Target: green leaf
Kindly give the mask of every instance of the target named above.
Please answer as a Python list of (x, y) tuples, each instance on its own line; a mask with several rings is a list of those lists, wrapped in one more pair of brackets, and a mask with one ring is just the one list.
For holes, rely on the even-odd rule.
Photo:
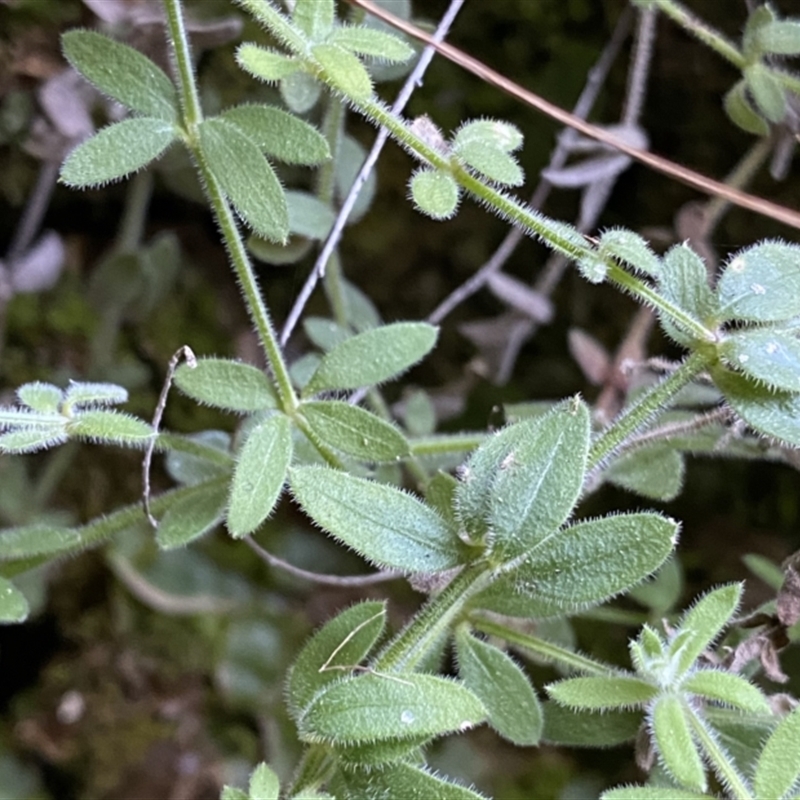
[(118, 385), (107, 383), (93, 383), (72, 381), (64, 393), (63, 403), (64, 409), (73, 409), (101, 405), (113, 405), (123, 403), (128, 400), (128, 393), (126, 389)]
[(233, 538), (241, 538), (255, 531), (273, 510), (282, 491), (292, 454), (291, 426), (288, 418), (282, 414), (276, 414), (262, 422), (250, 432), (239, 455), (233, 476), (226, 524)]
[(69, 435), (88, 439), (94, 442), (103, 442), (121, 444), (133, 447), (143, 448), (153, 435), (153, 430), (149, 424), (131, 415), (109, 410), (92, 410), (82, 412), (76, 417), (67, 423), (66, 430)]
[[(344, 135), (339, 144), (335, 166), (335, 175), (336, 193), (339, 198), (344, 199), (348, 194), (367, 157), (367, 153), (363, 146), (351, 136)], [(372, 205), (377, 189), (377, 181), (375, 170), (371, 170), (348, 217), (348, 224), (352, 224), (360, 220)], [(342, 283), (346, 295), (351, 296), (356, 289), (353, 284), (343, 279)], [(364, 327), (377, 327), (380, 321), (376, 311), (378, 318), (372, 324)], [(353, 324), (357, 331), (364, 330), (362, 326)], [(366, 298), (365, 294), (358, 292), (362, 297)], [(352, 318), (347, 320), (352, 323)]]
[(514, 157), (502, 149), (479, 141), (465, 141), (453, 146), (454, 153), (462, 162), (491, 181), (504, 185), (519, 186), (524, 183), (524, 174)]
[(277, 408), (277, 398), (270, 381), (264, 371), (248, 364), (223, 358), (199, 358), (194, 368), (185, 363), (179, 366), (174, 375), (175, 383), (183, 393), (200, 403), (240, 413), (246, 413)]
[(280, 81), (280, 93), (283, 100), (290, 110), (297, 114), (305, 114), (315, 106), (321, 96), (322, 86), (314, 76), (302, 71), (298, 71), (291, 74)]
[(692, 635), (678, 646), (677, 638), (673, 639), (676, 648), (671, 648), (673, 657), (677, 656), (676, 669), (676, 677), (680, 678), (692, 668), (699, 657), (713, 642), (730, 622), (739, 604), (744, 586), (740, 582), (720, 587), (706, 594), (691, 607), (683, 616), (678, 627), (678, 632), (688, 632)]
[(0, 577), (0, 623), (19, 623), (25, 621), (29, 612), (29, 606), (27, 600), (20, 590), (15, 587), (10, 581), (5, 578)]
[(22, 560), (38, 556), (55, 554), (72, 550), (81, 545), (81, 537), (79, 531), (74, 529), (39, 524), (20, 527), (4, 530), (0, 539), (0, 560), (6, 561), (15, 560)]
[(61, 404), (64, 394), (60, 388), (52, 384), (37, 382), (25, 384), (17, 389), (16, 394), (19, 401), (33, 410), (43, 413), (52, 414), (59, 413)]
[(311, 401), (302, 404), (301, 411), (309, 426), (313, 435), (321, 442), (351, 456), (368, 461), (380, 462), (395, 461), (409, 455), (409, 444), (401, 432), (394, 426), (366, 410), (341, 401)]
[(763, 51), (773, 54), (792, 56), (800, 54), (800, 22), (791, 20), (773, 20), (758, 28), (756, 35), (758, 44)]
[(285, 192), (289, 217), (289, 230), (294, 234), (316, 240), (323, 240), (328, 236), (335, 219), (335, 213), (331, 206), (323, 202), (313, 194), (301, 191), (291, 190)]
[(679, 560), (675, 558), (671, 558), (660, 568), (652, 580), (632, 589), (629, 596), (638, 603), (650, 609), (658, 616), (665, 616), (678, 602), (682, 594), (684, 586), (683, 572)]
[(661, 273), (661, 259), (654, 253), (649, 244), (644, 238), (630, 230), (621, 228), (613, 228), (603, 232), (599, 241), (598, 252), (603, 258), (612, 257), (651, 277), (658, 277)]
[(793, 445), (800, 445), (800, 395), (792, 392), (776, 390), (757, 382), (750, 378), (717, 366), (710, 369), (713, 381), (724, 395), (727, 402), (742, 419), (756, 432)]
[(388, 62), (405, 62), (414, 55), (414, 51), (406, 42), (394, 35), (378, 30), (362, 26), (343, 25), (334, 29), (329, 41), (335, 44), (360, 55), (369, 56)]
[(800, 341), (790, 332), (772, 328), (762, 328), (753, 330), (733, 331), (723, 342), (719, 349), (721, 355), (732, 368), (768, 385), (780, 389), (796, 392), (800, 391)]
[(386, 740), (440, 735), (451, 732), (464, 731), (484, 721), (486, 713), (480, 699), (456, 681), (436, 676), (411, 673), (387, 675), (372, 674), (344, 679), (320, 691), (299, 720), (300, 739), (309, 742), (324, 742), (350, 744), (368, 743)]
[(421, 747), (431, 741), (432, 736), (423, 735), (418, 737), (385, 740), (374, 743), (348, 746), (338, 745), (336, 749), (336, 756), (340, 763), (345, 764), (347, 770), (369, 769), (380, 767), (402, 760), (407, 761), (417, 760), (421, 762)]
[(163, 70), (139, 51), (95, 31), (83, 30), (71, 30), (62, 35), (62, 49), (69, 63), (101, 92), (138, 113), (170, 122), (176, 121), (179, 117), (179, 104), (176, 90), (171, 80)]
[(742, 50), (748, 64), (757, 60), (763, 55), (763, 50), (758, 40), (758, 34), (760, 29), (776, 19), (775, 13), (768, 4), (764, 4), (751, 9), (746, 21), (742, 37)]
[(743, 677), (718, 669), (707, 668), (698, 670), (689, 675), (682, 683), (683, 689), (710, 700), (757, 714), (770, 714), (769, 702), (762, 692)]
[(770, 129), (769, 125), (756, 111), (752, 106), (747, 93), (747, 85), (743, 79), (733, 86), (726, 94), (723, 102), (724, 110), (732, 122), (747, 132), (761, 136), (767, 135)]
[(307, 397), (322, 391), (334, 389), (354, 389), (378, 384), (398, 376), (423, 358), (435, 345), (439, 330), (428, 323), (404, 323), (396, 323), (365, 331), (339, 344), (326, 354), (302, 394)]
[(554, 534), (538, 547), (530, 559), (514, 572), (501, 578), (477, 596), (472, 603), (501, 613), (529, 618), (543, 618), (574, 613), (599, 604), (628, 589), (656, 570), (672, 552), (677, 538), (678, 526), (675, 521), (655, 513), (635, 513), (614, 515), (580, 522)]
[(501, 120), (482, 119), (468, 122), (460, 127), (453, 138), (452, 147), (456, 151), (465, 146), (477, 145), (490, 147), (506, 153), (512, 152), (520, 148), (523, 143), (523, 135), (516, 126)]
[(398, 763), (376, 771), (362, 771), (352, 774), (348, 773), (345, 778), (349, 798), (379, 798), (383, 800), (410, 800), (414, 798), (424, 800), (485, 800), (484, 795), (479, 794), (473, 790), (445, 780), (432, 774), (423, 768), (408, 763)]
[(223, 788), (220, 796), (220, 800), (249, 800), (248, 794), (244, 791), (236, 787), (225, 785)]
[(690, 712), (685, 707), (682, 699), (670, 694), (657, 698), (652, 711), (652, 727), (655, 743), (664, 765), (677, 782), (688, 788), (698, 791), (705, 791), (707, 784), (704, 766), (691, 732), (691, 727), (687, 717)]
[(711, 800), (708, 794), (695, 792), (685, 789), (662, 786), (627, 786), (607, 790), (600, 796), (601, 800)]
[[(716, 311), (716, 302), (709, 286), (708, 272), (701, 258), (686, 244), (680, 244), (670, 249), (664, 257), (663, 266), (658, 282), (662, 295), (699, 322), (703, 323)], [(679, 343), (688, 346), (694, 341), (691, 335), (678, 328), (674, 321), (662, 315), (661, 322), (668, 335)]]
[(249, 783), (249, 800), (278, 800), (280, 789), (280, 783), (278, 778), (274, 771), (264, 763), (260, 763), (256, 768), (251, 775)]
[(302, 323), (304, 331), (312, 343), (321, 350), (327, 351), (332, 349), (353, 335), (350, 330), (331, 319), (312, 316), (307, 316)]
[(18, 430), (0, 434), (0, 453), (13, 454), (31, 453), (46, 449), (62, 444), (68, 440), (68, 436), (63, 431), (51, 430), (28, 429), (30, 430)]
[(658, 695), (658, 688), (632, 675), (617, 675), (615, 676), (587, 676), (568, 679), (546, 686), (547, 693), (558, 703), (574, 709), (592, 710), (637, 708), (645, 705)]
[(314, 697), (323, 687), (340, 680), (343, 675), (359, 666), (383, 632), (386, 621), (386, 602), (365, 601), (347, 609), (329, 621), (307, 641), (290, 670), (287, 681), (287, 693), (290, 712), (296, 721)]
[(421, 389), (416, 389), (406, 393), (404, 407), (402, 415), (405, 427), (412, 436), (428, 436), (435, 432), (437, 423), (435, 406), (432, 399), (428, 393)]
[(321, 40), (328, 36), (333, 27), (335, 16), (335, 5), (334, 0), (297, 0), (293, 11), (292, 18), (295, 24), (312, 40)]
[(578, 499), (583, 482), (590, 437), (590, 422), (588, 409), (583, 402), (566, 401), (544, 416), (516, 424), (511, 446), (497, 468), (496, 477), (492, 484), (489, 502), (488, 523), (493, 539), (493, 548), (507, 557), (518, 555), (534, 547), (566, 521)]
[(412, 200), (421, 212), (437, 220), (444, 220), (452, 218), (455, 214), (459, 205), (461, 190), (458, 184), (450, 174), (441, 170), (424, 168), (416, 171), (410, 179), (409, 187)]
[(593, 284), (601, 284), (606, 278), (608, 270), (608, 262), (593, 251), (588, 255), (584, 256), (577, 260), (576, 264), (583, 278)]
[(348, 98), (354, 101), (368, 100), (373, 95), (373, 89), (371, 77), (360, 61), (352, 52), (334, 44), (316, 44), (311, 47), (311, 54), (323, 70), (323, 77), (333, 88), (338, 90)]
[(302, 64), (295, 59), (280, 52), (258, 46), (251, 43), (244, 43), (238, 49), (236, 55), (237, 62), (241, 68), (260, 80), (267, 82), (276, 82), (296, 73), (302, 68)]
[[(194, 486), (200, 483), (217, 478), (231, 471), (233, 466), (233, 459), (230, 454), (231, 436), (227, 432), (211, 429), (188, 435), (185, 438), (209, 449), (210, 452), (190, 453), (180, 450), (169, 450), (166, 455), (165, 466), (171, 478), (177, 482), (186, 486)], [(215, 458), (216, 453), (224, 454), (224, 458)]]
[(800, 246), (777, 241), (766, 241), (739, 252), (727, 264), (718, 282), (717, 291), (721, 320), (734, 319), (758, 322), (770, 322), (787, 320), (800, 315)]
[(156, 533), (156, 541), (161, 549), (170, 550), (185, 546), (214, 529), (224, 518), (227, 501), (227, 487), (223, 485), (209, 488), (206, 484), (198, 484), (193, 490), (174, 502), (160, 521)]
[(780, 81), (770, 68), (759, 62), (757, 62), (744, 68), (743, 73), (744, 79), (757, 107), (766, 119), (774, 123), (782, 122), (787, 110), (786, 91)]
[(327, 141), (319, 131), (308, 123), (296, 116), (273, 106), (265, 105), (245, 104), (226, 110), (220, 118), (234, 125), (249, 138), (267, 155), (278, 159), (288, 164), (317, 165), (329, 159), (331, 155)]
[(643, 715), (641, 711), (605, 710), (601, 713), (578, 711), (564, 707), (551, 700), (544, 704), (544, 726), (542, 738), (545, 742), (571, 747), (611, 747), (633, 740), (636, 736), (641, 726)]
[(543, 725), (541, 708), (535, 692), (523, 670), (505, 653), (493, 646), (479, 640), (463, 629), (456, 635), (456, 652), (459, 676), (467, 687), (481, 700), (488, 712), (488, 724), (502, 736), (518, 746), (535, 746), (539, 741)]
[(152, 161), (158, 158), (176, 138), (176, 129), (172, 124), (161, 119), (150, 117), (138, 117), (124, 120), (105, 127), (70, 153), (61, 168), (60, 179), (62, 183), (75, 188), (96, 187), (122, 178), (143, 168)]
[(605, 474), (605, 478), (608, 482), (651, 499), (666, 501), (672, 500), (679, 494), (683, 484), (685, 468), (684, 458), (681, 453), (667, 446), (659, 445), (636, 449), (614, 461)]
[(784, 717), (767, 740), (759, 757), (755, 772), (755, 796), (761, 798), (784, 798), (797, 783), (800, 773), (800, 708), (796, 708)]
[(310, 517), (333, 536), (375, 564), (408, 572), (432, 573), (453, 568), (461, 564), (459, 541), (439, 515), (414, 497), (398, 489), (324, 467), (298, 466), (290, 470), (291, 489), (296, 499)]
[(282, 186), (270, 165), (261, 153), (258, 146), (235, 125), (222, 118), (212, 118), (200, 123), (199, 130), (201, 149), (210, 169), (241, 217), (258, 234), (272, 241), (285, 243), (289, 233), (288, 212)]

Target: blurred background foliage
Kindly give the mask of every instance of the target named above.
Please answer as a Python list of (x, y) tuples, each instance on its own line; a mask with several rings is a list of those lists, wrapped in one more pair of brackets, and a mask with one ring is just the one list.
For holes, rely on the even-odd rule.
[[(420, 596), (399, 582), (358, 592), (317, 586), (266, 568), (249, 550), (219, 534), (186, 551), (160, 554), (146, 529), (130, 532), (109, 547), (26, 576), (21, 584), (36, 612), (25, 626), (0, 628), (0, 798), (217, 798), (221, 783), (243, 783), (251, 764), (265, 758), (284, 776), (298, 757), (292, 728), (282, 707), (282, 676), (307, 633), (358, 597), (389, 595), (396, 625), (420, 603)], [(61, 267), (49, 286), (0, 299), (0, 401), (9, 403), (15, 387), (27, 381), (107, 380), (123, 384), (131, 391), (130, 411), (150, 418), (171, 353), (185, 343), (201, 354), (234, 355), (256, 363), (260, 357), (208, 212), (200, 202), (186, 165), (172, 152), (151, 175), (82, 194), (54, 186), (41, 226), (61, 239)], [(751, 552), (778, 562), (799, 546), (797, 473), (785, 465), (697, 459), (690, 463), (681, 497), (661, 507), (685, 523), (678, 568), (662, 579), (658, 600), (622, 600), (569, 626), (553, 624), (549, 635), (619, 664), (626, 663), (626, 628), (679, 605), (711, 584), (751, 576), (741, 558)], [(523, 348), (510, 382), (495, 386), (480, 351), (457, 331), (461, 323), (501, 313), (503, 305), (483, 291), (447, 319), (437, 351), (409, 377), (455, 410), (444, 429), (483, 429), (502, 420), (502, 404), (582, 392), (591, 401), (596, 395), (565, 346), (569, 328), (581, 327), (612, 351), (626, 331), (636, 307), (609, 287), (590, 287), (569, 271), (554, 295), (557, 317)], [(503, 223), (468, 203), (453, 222), (435, 223), (415, 213), (405, 195), (410, 158), (392, 145), (379, 163), (377, 196), (369, 213), (347, 233), (341, 250), (345, 271), (389, 320), (422, 318), (489, 257), (506, 232)], [(43, 110), (42, 90), (63, 69), (58, 36), (69, 27), (96, 25), (96, 3), (73, 0), (4, 0), (0, 5), (0, 253), (12, 248), (26, 204), (66, 146), (65, 134)], [(468, 0), (449, 38), (462, 49), (563, 107), (571, 107), (626, 3), (620, 0)], [(725, 118), (720, 99), (735, 78), (732, 68), (661, 19), (643, 123), (654, 151), (712, 176), (724, 176), (751, 141)], [(9, 526), (49, 518), (80, 522), (140, 497), (139, 454), (69, 445), (51, 453), (0, 459), (0, 525)], [(444, 772), (469, 780), (497, 798), (589, 798), (611, 784), (636, 780), (626, 751), (516, 750), (484, 729), (438, 744), (431, 761)], [(557, 126), (444, 60), (437, 58), (409, 107), (410, 116), (428, 114), (447, 132), (469, 117), (493, 116), (512, 121), (526, 134), (521, 160), (531, 186), (554, 145)], [(277, 100), (277, 93), (254, 83), (234, 66), (233, 51), (241, 21), (248, 38), (262, 35), (224, 0), (186, 0), (200, 32), (194, 37), (204, 104), (209, 111), (247, 100)], [(675, 239), (674, 214), (697, 196), (692, 190), (635, 165), (617, 182), (601, 224), (622, 224), (649, 235), (661, 249)], [(331, 573), (359, 572), (364, 566), (309, 527), (286, 503), (259, 535), (273, 553), (307, 569)], [(711, 242), (719, 257), (764, 236), (787, 235), (777, 224), (735, 209), (724, 217)], [(278, 322), (284, 318), (313, 260), (314, 252), (295, 265), (259, 267), (264, 294)], [(212, 427), (233, 433), (235, 420), (171, 395), (165, 426), (183, 433)], [(600, 122), (617, 120), (624, 93), (627, 55), (611, 71), (591, 119)], [(121, 10), (115, 33), (156, 52), (161, 29), (122, 13), (139, 3), (104, 0)], [(548, 257), (543, 247), (526, 239), (509, 262), (508, 273), (530, 282)], [(703, 3), (710, 22), (735, 37), (745, 18), (745, 3)], [(580, 508), (585, 515), (643, 506), (641, 499), (606, 487)], [(796, 181), (758, 177), (751, 190), (793, 207), (800, 205)], [(554, 193), (545, 211), (573, 220), (579, 196), (570, 190)], [(415, 2), (416, 18), (435, 23), (447, 5), (443, 0)], [(353, 118), (350, 133), (368, 147), (374, 131)], [(748, 580), (750, 607), (767, 597), (767, 584)], [(554, 674), (545, 664), (528, 664), (538, 685)], [(310, 186), (307, 173), (284, 171), (287, 183)], [(675, 354), (655, 333), (649, 342), (652, 353)], [(318, 292), (307, 313), (325, 314), (325, 298)], [(157, 490), (171, 485), (163, 469), (155, 475)], [(788, 1), (774, 3), (786, 15), (799, 10)], [(307, 345), (297, 336), (290, 346), (300, 353)], [(381, 91), (390, 98), (395, 84), (381, 84)]]

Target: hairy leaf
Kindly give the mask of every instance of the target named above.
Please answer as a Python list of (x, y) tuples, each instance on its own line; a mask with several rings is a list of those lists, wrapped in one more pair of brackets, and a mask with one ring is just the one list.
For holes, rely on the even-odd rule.
[(784, 717), (767, 740), (759, 757), (755, 773), (755, 797), (784, 798), (800, 777), (800, 708), (796, 708)]
[(38, 412), (50, 414), (59, 413), (60, 407), (64, 394), (60, 388), (51, 384), (38, 382), (24, 384), (17, 389), (16, 394), (19, 401), (33, 410)]
[(5, 578), (0, 577), (0, 624), (5, 623), (17, 623), (22, 622), (27, 618), (29, 611), (29, 607), (28, 602), (23, 594), (10, 581)]
[(683, 681), (682, 686), (685, 690), (710, 700), (757, 714), (770, 714), (769, 702), (762, 692), (743, 677), (718, 669), (701, 669), (694, 672)]
[(62, 34), (62, 44), (64, 55), (73, 67), (103, 93), (138, 113), (170, 122), (177, 121), (179, 114), (177, 93), (171, 80), (163, 70), (139, 51), (95, 31), (85, 30), (72, 30)]
[(361, 771), (346, 775), (344, 779), (350, 798), (381, 798), (381, 800), (410, 800), (414, 798), (430, 800), (484, 800), (484, 796), (471, 789), (443, 779), (422, 768), (409, 763), (397, 763), (376, 771)]
[(329, 621), (307, 641), (290, 670), (287, 681), (287, 692), (290, 710), (296, 721), (320, 689), (340, 679), (360, 665), (382, 633), (386, 622), (386, 606), (384, 602), (365, 601), (347, 609)]
[(754, 330), (735, 331), (724, 341), (719, 349), (722, 356), (732, 368), (756, 380), (775, 388), (795, 392), (800, 391), (800, 340), (790, 332), (772, 328), (762, 328)]
[(60, 179), (62, 183), (77, 188), (99, 186), (122, 178), (143, 168), (162, 154), (176, 138), (176, 130), (172, 123), (153, 117), (137, 117), (124, 120), (105, 127), (70, 153), (61, 168)]
[(413, 573), (428, 573), (446, 570), (460, 565), (460, 542), (439, 515), (414, 497), (398, 489), (327, 468), (312, 466), (298, 466), (290, 470), (291, 489), (296, 499), (313, 520), (336, 538), (375, 564)]
[(240, 67), (255, 77), (266, 82), (276, 82), (298, 72), (302, 66), (300, 62), (282, 53), (250, 43), (244, 43), (238, 49), (236, 55), (237, 62)]
[(675, 449), (663, 445), (639, 448), (615, 460), (605, 474), (605, 479), (612, 484), (652, 499), (666, 501), (672, 500), (679, 494), (683, 484), (685, 468), (684, 456)]
[(345, 48), (335, 44), (318, 44), (311, 47), (311, 54), (324, 71), (324, 77), (332, 86), (347, 97), (356, 101), (369, 99), (372, 95), (373, 89), (371, 77), (358, 58)]
[(245, 413), (277, 408), (277, 399), (273, 388), (264, 371), (246, 363), (220, 358), (198, 358), (195, 368), (182, 363), (175, 372), (175, 383), (182, 392), (198, 402), (231, 411)]
[[(716, 302), (709, 286), (708, 272), (701, 258), (686, 244), (680, 244), (670, 249), (664, 257), (662, 269), (658, 280), (661, 294), (699, 322), (702, 323), (716, 311)], [(662, 315), (661, 321), (666, 333), (681, 344), (690, 345), (693, 341), (692, 336), (676, 326), (674, 320)]]
[(549, 701), (543, 704), (544, 716), (544, 727), (541, 738), (546, 742), (571, 747), (612, 747), (634, 739), (641, 725), (643, 715), (641, 711), (604, 710), (602, 713), (573, 710), (558, 704), (554, 701)]
[(423, 168), (417, 171), (412, 175), (409, 185), (412, 200), (420, 211), (434, 219), (439, 220), (450, 219), (455, 214), (459, 204), (461, 190), (458, 184), (450, 174), (441, 170)]
[(156, 540), (163, 551), (185, 546), (212, 530), (221, 522), (224, 517), (227, 500), (227, 486), (210, 487), (201, 484), (172, 504), (160, 521), (156, 533)]
[(658, 695), (658, 688), (632, 675), (617, 675), (615, 676), (588, 676), (567, 679), (547, 686), (547, 692), (556, 702), (574, 709), (592, 710), (637, 708), (646, 704)]
[(276, 414), (262, 422), (250, 432), (239, 455), (231, 482), (230, 499), (227, 515), (227, 527), (233, 537), (240, 538), (254, 532), (271, 513), (281, 493), (292, 454), (291, 426), (288, 418), (282, 414)]
[(683, 786), (699, 791), (705, 791), (707, 783), (704, 766), (692, 735), (688, 717), (689, 712), (681, 698), (671, 695), (665, 695), (657, 699), (652, 710), (651, 723), (656, 746), (663, 762), (670, 774)]
[(130, 415), (115, 411), (107, 410), (90, 410), (82, 412), (67, 423), (66, 430), (69, 435), (88, 439), (92, 441), (122, 444), (133, 447), (143, 448), (154, 434), (150, 425), (144, 421)]
[(386, 32), (362, 26), (341, 25), (334, 30), (330, 38), (331, 42), (360, 55), (371, 56), (382, 61), (395, 62), (405, 62), (413, 56), (414, 50), (405, 42), (397, 36)]
[(264, 763), (260, 763), (255, 769), (250, 777), (248, 789), (249, 796), (249, 800), (278, 800), (280, 791), (280, 783), (278, 778), (274, 771)]
[(661, 272), (661, 260), (653, 251), (649, 244), (644, 238), (630, 230), (621, 228), (613, 228), (603, 232), (599, 241), (599, 252), (602, 256), (615, 258), (631, 266), (636, 270), (652, 277), (658, 277)]

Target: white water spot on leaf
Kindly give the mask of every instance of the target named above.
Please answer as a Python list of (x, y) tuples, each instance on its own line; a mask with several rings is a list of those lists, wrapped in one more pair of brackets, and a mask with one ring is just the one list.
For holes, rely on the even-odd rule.
[(745, 260), (741, 257), (735, 257), (726, 268), (734, 272), (740, 273), (744, 271), (746, 264)]
[(773, 341), (768, 343), (765, 349), (768, 354), (773, 354), (777, 353), (780, 349), (778, 343)]
[(743, 364), (749, 361), (749, 356), (745, 354), (739, 354), (738, 359), (739, 362)]
[(415, 716), (413, 712), (409, 710), (405, 710), (401, 712), (400, 721), (404, 724), (409, 725), (413, 723), (415, 719)]
[(760, 284), (755, 283), (750, 286), (752, 293), (758, 295), (762, 295), (766, 294), (766, 288)]
[(460, 732), (464, 732), (471, 729), (474, 725), (469, 721), (463, 721), (459, 726), (459, 730)]

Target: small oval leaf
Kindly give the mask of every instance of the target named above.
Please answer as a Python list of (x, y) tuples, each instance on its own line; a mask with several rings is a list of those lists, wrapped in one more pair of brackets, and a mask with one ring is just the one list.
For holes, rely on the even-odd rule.
[(360, 55), (371, 56), (386, 62), (405, 62), (413, 56), (414, 50), (405, 42), (397, 36), (386, 32), (363, 26), (342, 25), (335, 28), (329, 41)]
[(722, 356), (732, 368), (774, 388), (795, 392), (800, 391), (800, 341), (790, 332), (777, 329), (763, 328), (749, 331), (734, 331), (722, 344), (719, 349)]
[(459, 204), (461, 191), (459, 185), (450, 174), (441, 170), (429, 169), (422, 169), (417, 171), (412, 175), (409, 185), (412, 200), (421, 212), (437, 220), (444, 220), (452, 218), (456, 212)]
[(239, 456), (233, 475), (227, 519), (227, 527), (233, 537), (240, 538), (254, 532), (272, 511), (281, 493), (292, 454), (291, 426), (287, 416), (276, 414), (261, 423), (250, 432)]
[(198, 358), (196, 366), (192, 367), (185, 363), (181, 364), (175, 372), (175, 383), (182, 392), (200, 403), (240, 413), (246, 413), (277, 408), (277, 399), (273, 387), (264, 371), (248, 364), (228, 359), (213, 358)]
[(122, 178), (143, 168), (159, 157), (176, 138), (176, 130), (172, 124), (161, 119), (150, 117), (139, 117), (124, 120), (107, 126), (73, 150), (62, 165), (60, 176), (61, 182), (75, 188), (99, 186)]
[(311, 49), (312, 55), (324, 71), (324, 76), (327, 82), (346, 96), (356, 101), (369, 99), (372, 95), (373, 89), (371, 77), (360, 61), (352, 52), (334, 44), (316, 44)]
[(161, 549), (169, 550), (185, 546), (215, 528), (223, 520), (227, 498), (227, 485), (218, 483), (210, 485), (206, 483), (193, 487), (192, 491), (178, 498), (169, 508), (159, 522), (156, 532), (156, 540)]
[(0, 576), (0, 623), (18, 623), (22, 622), (27, 618), (29, 611), (28, 601), (19, 589), (13, 585), (10, 581)]

